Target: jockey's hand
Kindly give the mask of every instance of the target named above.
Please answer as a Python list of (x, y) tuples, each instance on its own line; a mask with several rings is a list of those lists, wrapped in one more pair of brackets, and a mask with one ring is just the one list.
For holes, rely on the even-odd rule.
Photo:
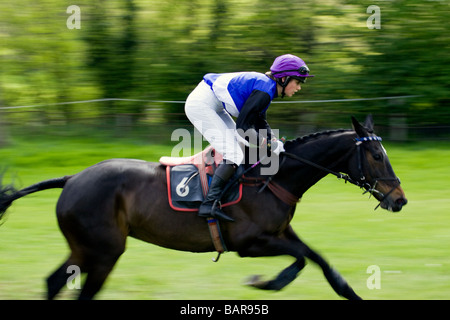
[(272, 152), (276, 154), (278, 157), (280, 154), (280, 153), (285, 151), (283, 142), (279, 140), (273, 140), (275, 141), (271, 141), (270, 147), (271, 151)]

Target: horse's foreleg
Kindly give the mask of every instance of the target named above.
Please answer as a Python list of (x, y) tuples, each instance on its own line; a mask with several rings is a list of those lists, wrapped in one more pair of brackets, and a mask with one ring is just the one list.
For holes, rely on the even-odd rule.
[(279, 237), (270, 235), (261, 235), (253, 244), (238, 252), (241, 257), (258, 257), (269, 256), (290, 255), (296, 258), (296, 261), (291, 265), (283, 270), (275, 279), (266, 281), (261, 280), (260, 276), (252, 276), (247, 280), (246, 284), (260, 289), (271, 290), (280, 290), (293, 281), (304, 267), (306, 263), (304, 257), (305, 253), (303, 243), (294, 235), (290, 234), (291, 230), (283, 235)]
[(305, 264), (305, 259), (303, 258), (297, 260), (291, 265), (282, 271), (275, 279), (267, 281), (263, 281), (260, 276), (256, 275), (249, 278), (246, 283), (247, 285), (261, 289), (268, 290), (276, 290), (276, 291), (280, 290), (293, 281), (298, 275), (300, 271), (304, 268)]
[(305, 256), (311, 260), (316, 263), (321, 267), (326, 278), (330, 284), (337, 294), (347, 299), (352, 300), (361, 300), (361, 296), (360, 298), (349, 285), (338, 272), (334, 269), (317, 253), (309, 248)]
[(274, 280), (266, 281), (261, 280), (259, 276), (253, 276), (247, 282), (248, 285), (261, 289), (274, 290), (280, 290), (294, 280), (305, 265), (305, 257), (313, 261), (321, 267), (326, 278), (336, 293), (345, 298), (352, 300), (359, 300), (361, 299), (353, 290), (337, 271), (332, 268), (321, 256), (310, 248), (298, 238), (292, 229), (288, 228), (283, 235), (278, 237), (267, 235), (261, 236), (251, 245), (244, 250), (237, 252), (242, 256), (258, 257), (267, 256), (290, 255), (296, 258), (295, 262), (280, 273)]

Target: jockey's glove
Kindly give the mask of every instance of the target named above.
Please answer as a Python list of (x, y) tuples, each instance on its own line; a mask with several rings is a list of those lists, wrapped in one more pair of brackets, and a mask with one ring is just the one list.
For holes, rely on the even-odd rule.
[(270, 144), (270, 148), (271, 152), (275, 153), (278, 157), (280, 154), (280, 153), (285, 151), (283, 142), (281, 140), (275, 139), (277, 140), (272, 140)]

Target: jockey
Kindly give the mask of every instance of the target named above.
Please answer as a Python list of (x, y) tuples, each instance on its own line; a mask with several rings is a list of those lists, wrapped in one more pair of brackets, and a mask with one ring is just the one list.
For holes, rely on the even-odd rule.
[[(206, 74), (203, 79), (187, 98), (185, 106), (185, 112), (189, 120), (218, 153), (222, 153), (224, 161), (217, 169), (212, 179), (211, 185), (207, 195), (199, 210), (199, 216), (204, 217), (212, 216), (227, 221), (235, 221), (222, 211), (218, 205), (222, 191), (238, 166), (244, 161), (243, 138), (236, 133), (245, 132), (245, 137), (254, 137), (261, 148), (267, 145), (267, 140), (271, 141), (271, 151), (277, 155), (284, 151), (283, 143), (275, 137), (266, 120), (266, 112), (272, 100), (277, 97), (292, 96), (301, 89), (300, 83), (305, 83), (307, 77), (313, 77), (304, 61), (298, 57), (290, 54), (286, 54), (276, 58), (269, 71), (265, 74), (254, 72), (243, 72), (218, 74), (212, 73)], [(258, 131), (265, 128), (268, 135), (262, 135)], [(235, 122), (232, 117), (237, 118)]]

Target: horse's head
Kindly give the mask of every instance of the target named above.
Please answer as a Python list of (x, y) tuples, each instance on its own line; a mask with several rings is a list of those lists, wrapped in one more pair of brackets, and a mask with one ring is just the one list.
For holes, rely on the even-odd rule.
[(369, 115), (362, 126), (353, 116), (352, 119), (353, 127), (357, 135), (356, 142), (356, 150), (355, 155), (351, 158), (350, 169), (349, 173), (352, 179), (359, 181), (366, 190), (374, 195), (375, 198), (380, 201), (381, 208), (396, 212), (400, 211), (407, 202), (404, 192), (400, 185), (400, 181), (395, 174), (393, 170), (386, 152), (381, 143), (381, 138), (377, 137), (373, 132), (373, 117)]

